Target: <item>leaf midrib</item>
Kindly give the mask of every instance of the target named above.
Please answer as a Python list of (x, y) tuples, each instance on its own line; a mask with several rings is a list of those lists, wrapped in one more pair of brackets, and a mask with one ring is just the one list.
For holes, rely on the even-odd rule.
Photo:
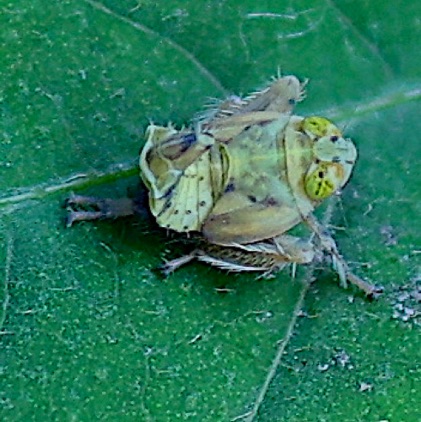
[[(77, 173), (36, 185), (24, 188), (12, 187), (4, 194), (0, 198), (0, 214), (6, 214), (17, 205), (22, 206), (34, 200), (40, 200), (47, 197), (56, 196), (73, 190), (77, 191), (114, 182), (129, 177), (136, 175), (138, 171), (138, 167), (137, 158), (128, 162), (113, 164), (104, 170), (84, 173)], [(406, 90), (385, 90), (383, 94), (375, 98), (371, 101), (361, 104), (346, 104), (340, 108), (315, 111), (317, 115), (325, 115), (339, 123), (376, 113), (383, 110), (392, 108), (416, 101), (421, 100), (421, 88), (414, 86)]]

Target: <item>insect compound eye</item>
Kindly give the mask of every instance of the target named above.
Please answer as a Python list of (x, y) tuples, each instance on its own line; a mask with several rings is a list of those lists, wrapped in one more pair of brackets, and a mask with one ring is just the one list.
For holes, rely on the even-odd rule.
[(325, 136), (327, 132), (329, 127), (332, 124), (327, 118), (315, 116), (305, 117), (302, 123), (302, 128), (305, 132), (318, 138)]
[(337, 142), (342, 135), (340, 130), (331, 121), (326, 118), (317, 116), (310, 116), (303, 119), (302, 123), (302, 130), (309, 136), (313, 139), (317, 140), (323, 137), (328, 136), (332, 142)]
[(310, 170), (305, 179), (305, 190), (310, 199), (315, 200), (322, 200), (332, 195), (341, 185), (343, 178), (343, 168), (337, 164), (326, 162), (322, 162)]

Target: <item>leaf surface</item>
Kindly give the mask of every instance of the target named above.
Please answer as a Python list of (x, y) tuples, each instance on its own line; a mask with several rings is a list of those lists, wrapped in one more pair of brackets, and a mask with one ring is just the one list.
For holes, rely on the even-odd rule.
[[(208, 421), (253, 420), (266, 421), (419, 421), (420, 414), (419, 324), (421, 203), (420, 182), (421, 85), (419, 51), (421, 3), (413, 1), (287, 1), (116, 1), (68, 0), (54, 2), (20, 0), (0, 4), (0, 214), (0, 264), (2, 275), (0, 320), (1, 420)], [(163, 257), (172, 258), (183, 252), (175, 241), (136, 219), (80, 225), (65, 230), (61, 205), (70, 192), (115, 197), (123, 196), (137, 185), (137, 156), (148, 121), (186, 123), (210, 97), (244, 94), (265, 83), (280, 67), (283, 73), (310, 79), (306, 101), (298, 106), (297, 113), (326, 115), (341, 124), (357, 144), (360, 157), (354, 175), (330, 221), (342, 252), (358, 274), (386, 287), (379, 301), (370, 303), (353, 290), (342, 290), (330, 269), (300, 268), (294, 281), (286, 271), (267, 281), (248, 274), (232, 275), (198, 264), (189, 265), (164, 280), (155, 270)]]

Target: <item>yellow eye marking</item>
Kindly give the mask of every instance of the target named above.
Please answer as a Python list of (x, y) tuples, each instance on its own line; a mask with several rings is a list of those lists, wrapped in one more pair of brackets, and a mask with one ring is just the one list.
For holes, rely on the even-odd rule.
[(338, 188), (343, 177), (343, 167), (335, 163), (328, 163), (324, 162), (317, 165), (316, 169), (307, 175), (305, 179), (305, 189), (311, 200), (321, 200), (325, 199), (334, 193)]
[(302, 130), (309, 135), (313, 135), (313, 137), (319, 138), (325, 136), (342, 136), (340, 130), (329, 120), (323, 117), (315, 116), (310, 116), (303, 119), (302, 124)]

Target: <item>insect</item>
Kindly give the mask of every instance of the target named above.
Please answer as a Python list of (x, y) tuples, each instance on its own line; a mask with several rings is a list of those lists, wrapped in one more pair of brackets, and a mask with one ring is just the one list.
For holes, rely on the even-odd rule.
[[(357, 152), (352, 140), (344, 137), (338, 127), (326, 118), (318, 116), (301, 117), (293, 114), (294, 105), (304, 98), (304, 85), (294, 76), (276, 77), (267, 87), (244, 98), (233, 96), (220, 103), (210, 112), (194, 121), (190, 127), (178, 130), (170, 124), (166, 126), (149, 125), (146, 131), (146, 142), (140, 154), (140, 176), (148, 192), (148, 206), (159, 226), (168, 230), (195, 235), (198, 245), (190, 254), (165, 263), (163, 269), (168, 273), (195, 259), (231, 271), (256, 271), (269, 275), (289, 265), (308, 264), (325, 255), (329, 256), (343, 286), (350, 282), (372, 297), (381, 291), (351, 272), (348, 265), (339, 252), (335, 241), (312, 212), (326, 199), (341, 190), (349, 180), (357, 157)], [(136, 201), (101, 199), (73, 195), (68, 201), (69, 208), (68, 226), (77, 221), (119, 217), (138, 213)], [(305, 224), (312, 235), (307, 239), (291, 235), (289, 231), (299, 224)]]

